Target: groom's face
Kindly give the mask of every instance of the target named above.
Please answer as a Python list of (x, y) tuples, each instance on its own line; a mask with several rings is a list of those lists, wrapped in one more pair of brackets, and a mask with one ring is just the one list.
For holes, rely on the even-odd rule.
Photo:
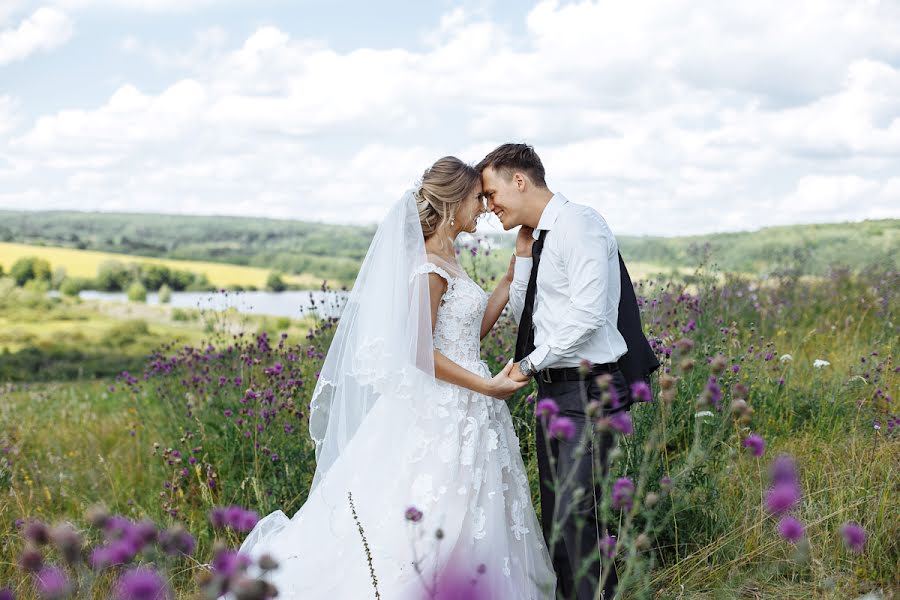
[(523, 200), (521, 192), (515, 181), (514, 177), (506, 177), (504, 173), (497, 172), (493, 167), (487, 167), (482, 173), (482, 180), (483, 190), (486, 197), (488, 209), (496, 215), (503, 226), (504, 230), (509, 230), (522, 224), (520, 212), (521, 212)]

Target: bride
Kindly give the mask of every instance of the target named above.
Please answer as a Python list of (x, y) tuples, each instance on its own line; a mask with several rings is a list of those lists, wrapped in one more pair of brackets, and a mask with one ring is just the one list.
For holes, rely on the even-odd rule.
[(378, 597), (388, 600), (460, 597), (449, 591), (455, 580), (469, 586), (466, 597), (541, 600), (555, 597), (555, 577), (530, 498), (528, 481), (505, 399), (524, 385), (509, 378), (510, 363), (494, 378), (480, 356), (480, 340), (488, 334), (508, 301), (512, 268), (489, 297), (458, 265), (453, 243), (459, 232), (475, 232), (476, 219), (484, 212), (480, 174), (455, 157), (444, 157), (426, 170), (419, 185), (402, 196), (377, 230), (345, 308), (312, 397), (309, 428), (316, 445), (317, 466), (308, 500), (290, 519), (279, 509), (260, 520), (241, 545), (240, 552), (255, 558), (269, 553), (280, 566), (266, 576), (279, 589), (279, 598), (355, 600)]

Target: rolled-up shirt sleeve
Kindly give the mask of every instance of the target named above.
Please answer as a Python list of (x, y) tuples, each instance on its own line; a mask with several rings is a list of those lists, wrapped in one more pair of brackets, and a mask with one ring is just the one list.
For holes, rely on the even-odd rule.
[(514, 277), (510, 286), (509, 299), (509, 305), (514, 319), (517, 325), (519, 324), (524, 306), (524, 303), (531, 272), (533, 261), (532, 257), (522, 257), (516, 256), (514, 267)]
[(547, 338), (528, 356), (537, 369), (542, 369), (561, 359), (578, 357), (580, 347), (590, 338), (591, 334), (606, 323), (605, 308), (609, 284), (609, 241), (607, 233), (601, 225), (592, 219), (581, 219), (571, 223), (565, 235), (558, 238), (557, 242), (563, 261), (567, 277), (570, 283), (569, 301), (563, 314), (553, 321), (559, 324), (551, 330)]

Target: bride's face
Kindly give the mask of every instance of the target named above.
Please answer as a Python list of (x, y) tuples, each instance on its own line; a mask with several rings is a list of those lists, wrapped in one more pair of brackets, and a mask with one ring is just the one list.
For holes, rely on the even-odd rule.
[(458, 213), (457, 220), (461, 227), (461, 232), (476, 233), (478, 218), (487, 213), (483, 198), (483, 190), (481, 182), (479, 181), (461, 204)]

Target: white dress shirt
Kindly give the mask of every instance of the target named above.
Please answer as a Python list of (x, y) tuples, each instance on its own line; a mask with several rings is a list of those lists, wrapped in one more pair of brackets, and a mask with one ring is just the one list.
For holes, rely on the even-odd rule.
[[(620, 274), (617, 242), (605, 219), (593, 208), (571, 202), (556, 192), (545, 208), (532, 236), (537, 240), (541, 230), (548, 230), (539, 263), (533, 316), (535, 350), (528, 356), (537, 370), (548, 368), (578, 367), (583, 359), (600, 364), (615, 362), (628, 350), (625, 341), (617, 328), (618, 307), (620, 296)], [(533, 261), (531, 257), (516, 256), (513, 281), (510, 290), (510, 305), (516, 323), (520, 321)]]

